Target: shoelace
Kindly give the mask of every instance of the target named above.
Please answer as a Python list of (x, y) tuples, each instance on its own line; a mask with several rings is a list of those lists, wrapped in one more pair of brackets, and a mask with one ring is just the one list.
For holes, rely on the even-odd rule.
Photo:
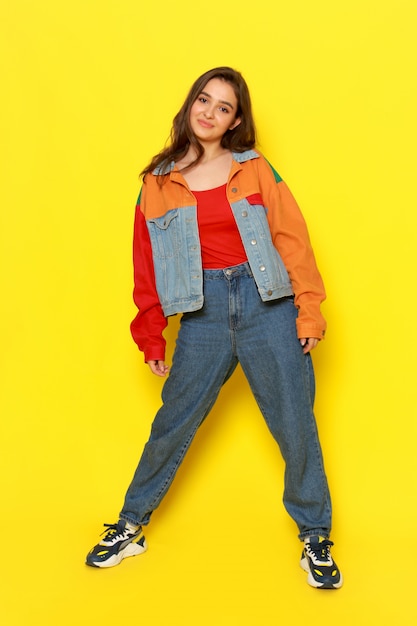
[(326, 539), (319, 543), (310, 543), (306, 545), (306, 548), (310, 553), (314, 561), (324, 563), (332, 563), (332, 560), (330, 552), (330, 547), (334, 545), (332, 541)]
[(105, 534), (104, 540), (110, 539), (114, 538), (115, 535), (123, 535), (125, 529), (121, 527), (119, 523), (115, 523), (117, 524), (104, 524), (104, 527), (108, 530), (104, 530), (101, 534), (103, 535)]

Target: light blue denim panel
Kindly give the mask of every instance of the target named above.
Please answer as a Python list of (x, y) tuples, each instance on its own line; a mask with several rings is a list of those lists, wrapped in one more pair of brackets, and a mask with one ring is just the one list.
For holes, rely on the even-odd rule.
[(196, 206), (172, 209), (161, 217), (149, 219), (147, 225), (151, 241), (157, 291), (164, 313), (167, 316), (182, 312), (197, 310), (203, 305), (203, 298), (201, 249), (197, 225)]
[(261, 205), (253, 205), (244, 199), (231, 204), (232, 210), (243, 242), (250, 266), (262, 300), (267, 301), (293, 295), (293, 291), (289, 275), (281, 258), (272, 241), (268, 222), (266, 216), (266, 209)]

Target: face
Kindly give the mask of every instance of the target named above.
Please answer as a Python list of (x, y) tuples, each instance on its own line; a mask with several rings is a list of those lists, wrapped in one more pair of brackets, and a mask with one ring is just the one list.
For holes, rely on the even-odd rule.
[(190, 112), (190, 126), (200, 143), (219, 143), (226, 132), (236, 127), (240, 122), (240, 118), (236, 117), (238, 102), (233, 87), (225, 81), (220, 79), (214, 78), (207, 83), (192, 106)]

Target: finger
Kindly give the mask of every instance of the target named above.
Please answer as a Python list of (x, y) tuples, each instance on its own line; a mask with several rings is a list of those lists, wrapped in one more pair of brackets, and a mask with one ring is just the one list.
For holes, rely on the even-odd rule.
[(319, 340), (316, 338), (309, 338), (307, 339), (306, 339), (304, 344), (303, 349), (304, 354), (307, 354), (317, 346)]
[(160, 361), (150, 360), (148, 364), (153, 374), (163, 377), (165, 376), (169, 369), (170, 368), (166, 365), (165, 365), (164, 361)]

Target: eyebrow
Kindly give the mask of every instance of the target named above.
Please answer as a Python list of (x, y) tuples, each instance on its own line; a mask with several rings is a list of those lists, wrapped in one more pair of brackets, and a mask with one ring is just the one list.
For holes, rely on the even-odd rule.
[[(234, 110), (234, 108), (232, 104), (230, 102), (221, 100), (219, 102), (223, 104), (227, 105), (232, 109)], [(209, 98), (213, 99), (213, 97), (208, 93), (202, 90), (200, 95), (204, 95), (209, 97)]]

